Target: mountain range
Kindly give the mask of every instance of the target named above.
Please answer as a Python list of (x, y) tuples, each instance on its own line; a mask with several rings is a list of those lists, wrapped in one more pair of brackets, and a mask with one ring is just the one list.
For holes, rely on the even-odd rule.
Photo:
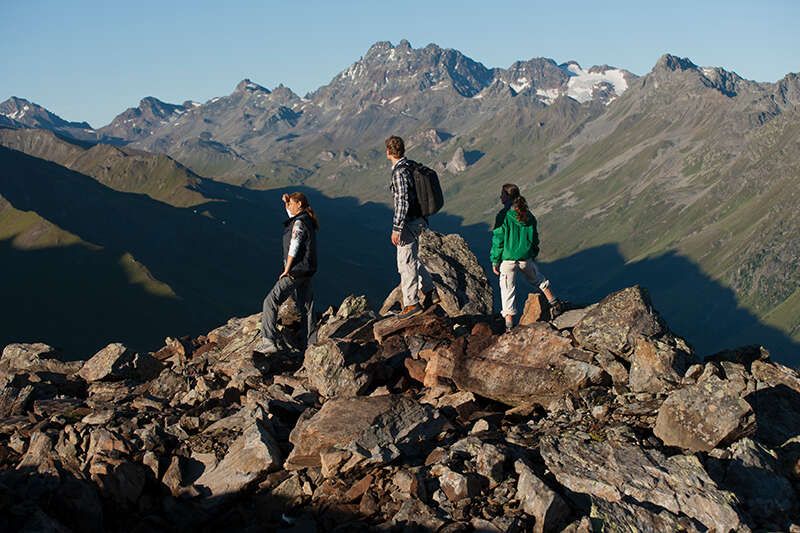
[[(387, 241), (387, 169), (382, 140), (391, 133), (406, 137), (409, 155), (439, 170), (447, 199), (445, 213), (431, 220), (436, 229), (461, 232), (481, 257), (503, 182), (517, 182), (539, 220), (544, 269), (563, 296), (584, 302), (634, 281), (649, 287), (656, 303), (676, 330), (704, 352), (737, 343), (760, 342), (775, 350), (777, 359), (800, 360), (800, 280), (797, 202), (800, 191), (800, 77), (795, 72), (774, 83), (753, 82), (721, 68), (697, 66), (688, 59), (666, 54), (643, 77), (607, 65), (585, 68), (573, 61), (560, 64), (545, 57), (516, 62), (508, 68), (489, 68), (455, 50), (430, 45), (417, 49), (403, 41), (378, 43), (326, 85), (302, 97), (282, 85), (271, 90), (245, 78), (230, 94), (203, 102), (166, 103), (149, 96), (101, 128), (68, 121), (17, 97), (0, 104), (0, 142), (4, 161), (22, 164), (12, 151), (28, 154), (24, 165), (52, 164), (98, 182), (113, 193), (138, 194), (172, 209), (198, 211), (231, 234), (257, 241), (257, 262), (272, 253), (263, 215), (248, 222), (237, 210), (242, 200), (252, 207), (247, 213), (275, 210), (279, 192), (289, 186), (319, 193), (318, 202), (327, 204), (337, 243), (363, 238), (351, 246), (355, 262), (385, 266), (383, 277), (365, 281), (374, 299), (395, 280)], [(0, 189), (0, 214), (6, 251), (42, 241), (46, 247), (61, 246), (73, 239), (97, 246), (88, 233), (75, 235), (36, 205), (23, 206), (7, 185)], [(174, 281), (165, 281), (137, 254), (139, 278), (183, 298)], [(181, 266), (202, 281), (205, 255)], [(364, 292), (339, 268), (334, 279), (354, 292)], [(218, 265), (222, 272), (250, 275), (237, 265)], [(3, 162), (4, 183), (20, 173)], [(244, 290), (230, 299), (249, 298), (251, 307), (259, 298)], [(170, 229), (165, 223), (152, 220), (153, 232)]]

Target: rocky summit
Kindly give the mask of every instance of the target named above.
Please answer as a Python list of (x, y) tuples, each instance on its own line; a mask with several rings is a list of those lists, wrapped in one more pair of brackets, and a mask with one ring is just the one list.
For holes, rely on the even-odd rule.
[[(727, 350), (701, 360), (684, 340), (674, 335), (639, 285), (617, 291), (584, 309), (573, 309), (551, 321), (548, 309), (527, 305), (525, 324), (505, 334), (502, 322), (490, 314), (491, 288), (475, 270), (476, 260), (450, 236), (431, 234), (424, 240), (437, 246), (422, 257), (443, 287), (459, 281), (426, 313), (406, 320), (376, 314), (363, 297), (352, 296), (320, 316), (316, 338), (304, 353), (292, 349), (268, 356), (257, 353), (259, 315), (236, 318), (198, 338), (168, 338), (159, 351), (141, 354), (115, 342), (83, 361), (63, 362), (54, 348), (44, 344), (10, 344), (0, 358), (0, 531), (488, 531), (796, 531), (800, 526), (800, 373), (771, 361), (766, 350), (751, 346)], [(281, 312), (281, 331), (289, 344), (295, 343), (298, 317), (289, 303)], [(468, 276), (454, 277), (449, 269), (466, 272)]]

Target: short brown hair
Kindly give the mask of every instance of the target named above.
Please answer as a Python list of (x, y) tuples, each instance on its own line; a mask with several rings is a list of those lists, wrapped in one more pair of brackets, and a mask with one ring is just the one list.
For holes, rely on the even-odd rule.
[(388, 154), (394, 157), (400, 158), (404, 156), (405, 150), (404, 143), (403, 139), (397, 136), (392, 136), (385, 140), (386, 149)]

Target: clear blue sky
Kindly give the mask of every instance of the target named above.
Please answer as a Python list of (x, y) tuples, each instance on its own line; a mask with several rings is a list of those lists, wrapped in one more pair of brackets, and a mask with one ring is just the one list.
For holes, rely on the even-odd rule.
[(415, 48), (431, 43), (458, 50), (490, 67), (506, 67), (519, 58), (549, 57), (559, 62), (576, 59), (581, 65), (610, 64), (644, 75), (664, 52), (684, 56), (703, 66), (720, 66), (757, 81), (776, 81), (787, 73), (800, 71), (800, 3), (793, 0), (727, 1), (614, 2), (493, 0), (474, 1), (275, 1), (247, 2), (142, 0), (134, 2), (96, 1), (6, 0), (0, 21), (0, 101), (13, 95), (30, 99), (69, 120), (88, 120), (95, 128), (106, 124), (116, 115), (150, 94), (168, 102), (199, 101), (230, 93), (237, 82), (246, 77), (270, 88), (282, 82), (302, 95), (324, 84), (358, 58), (376, 41), (408, 39)]

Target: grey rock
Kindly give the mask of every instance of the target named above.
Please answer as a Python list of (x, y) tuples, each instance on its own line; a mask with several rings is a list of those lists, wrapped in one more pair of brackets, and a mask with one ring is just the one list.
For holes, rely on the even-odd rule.
[(399, 510), (392, 519), (392, 523), (408, 527), (417, 526), (423, 528), (428, 531), (438, 531), (446, 522), (442, 518), (437, 516), (435, 510), (430, 507), (418, 499), (412, 498), (404, 501)]
[(424, 453), (424, 447), (419, 446), (439, 433), (445, 421), (428, 405), (422, 404), (403, 396), (384, 395), (371, 397), (337, 398), (327, 401), (318, 412), (298, 421), (289, 438), (294, 447), (284, 466), (288, 471), (322, 465), (324, 454), (331, 454), (331, 458), (340, 461), (328, 470), (329, 475), (341, 471), (349, 471), (360, 465), (376, 465), (385, 464), (403, 455)]
[(456, 174), (463, 172), (467, 169), (468, 165), (466, 160), (465, 153), (463, 147), (459, 146), (456, 149), (452, 157), (448, 163), (447, 161), (446, 167), (447, 171)]
[(662, 508), (653, 508), (653, 506), (644, 506), (634, 501), (623, 500), (614, 502), (606, 501), (600, 498), (592, 498), (591, 518), (596, 522), (602, 524), (603, 530), (626, 531), (636, 532), (641, 531), (671, 531), (700, 532), (708, 530), (700, 524), (678, 513), (674, 513)]
[(792, 485), (787, 479), (778, 473), (779, 467), (776, 454), (750, 438), (744, 438), (729, 446), (729, 456), (724, 459), (709, 458), (708, 472), (721, 487), (735, 494), (740, 501), (743, 508), (762, 528), (773, 529), (783, 529), (796, 511), (798, 504)]
[(438, 478), (440, 487), (450, 502), (457, 502), (461, 500), (477, 496), (480, 492), (480, 485), (477, 479), (473, 475), (456, 472), (446, 467), (440, 467)]
[(319, 328), (317, 335), (316, 342), (322, 342), (328, 339), (349, 339), (354, 336), (358, 336), (359, 332), (378, 317), (369, 307), (368, 301), (365, 296), (356, 296), (350, 295), (343, 300), (339, 307)]
[(642, 504), (649, 503), (663, 508), (675, 514), (683, 514), (698, 521), (707, 528), (719, 531), (737, 530), (743, 526), (732, 494), (720, 489), (709, 476), (697, 458), (689, 455), (676, 455), (669, 457), (654, 449), (646, 449), (637, 444), (607, 434), (605, 438), (594, 438), (579, 432), (569, 431), (556, 436), (547, 436), (541, 440), (540, 451), (547, 467), (561, 484), (573, 491), (588, 494), (610, 502), (618, 502), (628, 498)]
[(573, 334), (578, 343), (584, 348), (598, 353), (606, 351), (629, 360), (637, 338), (643, 336), (648, 338), (658, 336), (666, 332), (663, 322), (653, 307), (649, 297), (645, 290), (637, 285), (614, 293), (602, 299), (573, 329)]
[(567, 310), (559, 315), (550, 322), (559, 330), (570, 329), (574, 328), (585, 316), (590, 311), (597, 305), (595, 304), (584, 308)]
[(201, 492), (208, 496), (215, 497), (235, 494), (270, 472), (279, 469), (283, 459), (279, 446), (259, 414), (254, 414), (245, 418), (241, 432), (230, 445), (221, 461), (211, 468), (204, 471), (194, 484)]
[(635, 341), (633, 353), (631, 357), (631, 366), (629, 374), (629, 381), (630, 389), (635, 392), (649, 392), (654, 393), (665, 392), (677, 388), (682, 382), (682, 378), (688, 366), (690, 359), (689, 355), (666, 342), (659, 340), (648, 339), (644, 337), (638, 337)]
[(659, 409), (654, 429), (654, 433), (668, 446), (675, 446), (694, 451), (708, 451), (718, 446), (726, 444), (753, 433), (756, 428), (756, 418), (750, 405), (742, 397), (742, 389), (735, 382), (720, 378), (712, 374), (701, 376), (697, 383), (672, 392)]
[(355, 396), (361, 394), (372, 381), (372, 376), (362, 365), (369, 357), (370, 353), (363, 350), (358, 344), (329, 340), (309, 346), (305, 352), (303, 366), (304, 373), (308, 378), (310, 386), (323, 396), (329, 398), (337, 396)]
[[(470, 314), (490, 314), (492, 309), (492, 289), (485, 272), (463, 238), (456, 234), (445, 235), (432, 231), (423, 231), (419, 243), (419, 258), (431, 274), (440, 300), (439, 304), (449, 316), (454, 317)], [(382, 306), (380, 314), (385, 315), (401, 301), (402, 296), (398, 286), (387, 298)]]
[(84, 363), (80, 361), (66, 362), (60, 360), (58, 350), (44, 343), (35, 343), (29, 344), (17, 343), (5, 346), (0, 357), (0, 386), (4, 385), (3, 377), (11, 377), (16, 371), (42, 371), (69, 375), (78, 371)]
[(534, 532), (539, 533), (560, 530), (565, 524), (570, 514), (570, 509), (561, 496), (551, 489), (521, 460), (516, 460), (515, 465), (515, 470), (519, 476), (517, 486), (517, 497), (520, 501), (522, 510), (535, 518)]

